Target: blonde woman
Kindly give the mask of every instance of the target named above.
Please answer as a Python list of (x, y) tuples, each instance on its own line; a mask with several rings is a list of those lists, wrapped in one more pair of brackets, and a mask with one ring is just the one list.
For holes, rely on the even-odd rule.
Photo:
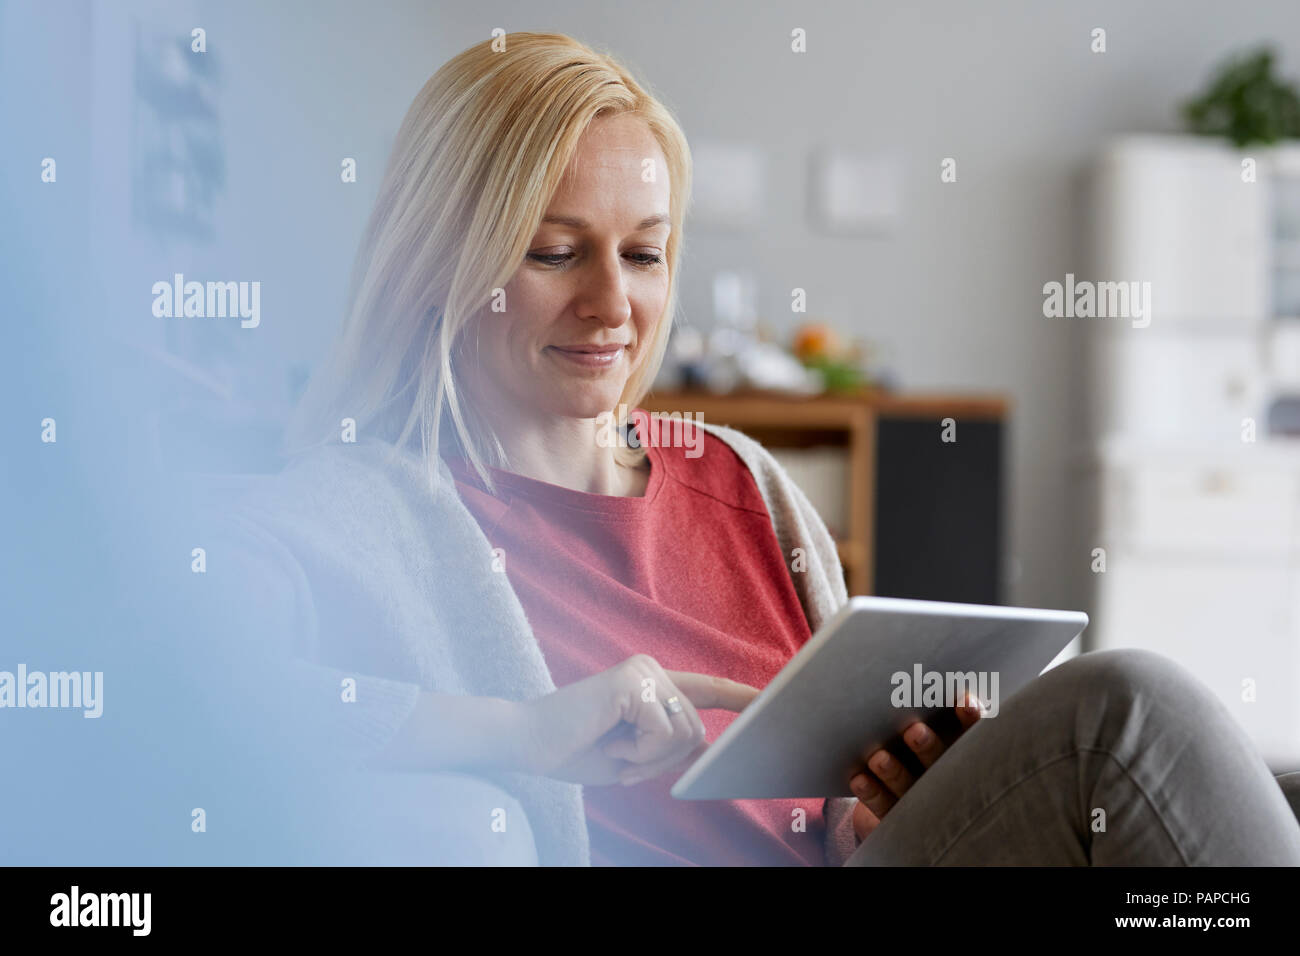
[[(869, 753), (851, 784), (859, 799), (677, 802), (667, 792), (676, 776), (847, 598), (834, 544), (814, 509), (767, 452), (739, 432), (705, 423), (671, 436), (618, 432), (640, 440), (609, 442), (608, 417), (642, 400), (662, 360), (674, 310), (691, 176), (688, 144), (672, 115), (617, 62), (564, 35), (521, 33), (473, 46), (441, 67), (406, 113), (356, 263), (349, 314), (329, 361), (315, 374), (289, 434), (293, 462), (270, 488), (233, 511), (263, 596), (255, 619), (266, 637), (292, 646), (302, 712), (331, 757), (378, 771), (460, 772), (494, 784), (516, 801), (542, 864), (1138, 863), (1298, 862), (1300, 828), (1264, 764), (1215, 699), (1168, 661), (1135, 652), (1087, 655), (1049, 672), (988, 721), (964, 707), (934, 731), (915, 723), (904, 736), (912, 754)], [(429, 862), (489, 859), (491, 806), (466, 791), (469, 848), (456, 858), (437, 845), (421, 847)], [(1094, 807), (1110, 812), (1104, 835), (1089, 826)]]

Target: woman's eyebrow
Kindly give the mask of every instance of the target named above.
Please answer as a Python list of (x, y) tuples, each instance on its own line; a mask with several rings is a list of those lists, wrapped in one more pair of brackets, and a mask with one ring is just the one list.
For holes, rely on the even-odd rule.
[[(549, 215), (543, 218), (542, 223), (565, 225), (580, 229), (588, 228), (590, 223), (579, 217), (556, 215)], [(660, 224), (671, 222), (669, 216), (665, 214), (658, 214), (644, 219), (636, 225), (636, 230), (644, 230)]]

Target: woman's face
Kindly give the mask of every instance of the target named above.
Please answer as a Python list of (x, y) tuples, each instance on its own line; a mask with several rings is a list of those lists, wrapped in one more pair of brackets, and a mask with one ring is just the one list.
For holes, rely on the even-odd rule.
[[(655, 138), (641, 121), (628, 116), (599, 117), (589, 127), (516, 273), (505, 287), (505, 312), (484, 311), (467, 331), (467, 339), (477, 339), (477, 369), (467, 370), (476, 401), (491, 402), (508, 415), (592, 418), (615, 407), (632, 372), (644, 358), (668, 300), (669, 277), (666, 256), (670, 194), (665, 158)], [(653, 178), (646, 172), (648, 159), (653, 161)]]

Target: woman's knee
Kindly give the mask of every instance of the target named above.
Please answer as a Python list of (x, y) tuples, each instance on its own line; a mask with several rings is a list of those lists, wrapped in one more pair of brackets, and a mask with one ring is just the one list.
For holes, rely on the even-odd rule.
[(1168, 657), (1144, 649), (1120, 648), (1085, 653), (1058, 666), (1059, 679), (1072, 681), (1094, 690), (1105, 690), (1108, 696), (1130, 698), (1157, 695), (1174, 699), (1200, 699), (1210, 694), (1209, 688), (1182, 665)]
[(1187, 722), (1189, 729), (1215, 717), (1226, 715), (1226, 710), (1207, 685), (1194, 676), (1185, 666), (1167, 657), (1144, 649), (1126, 648), (1089, 652), (1063, 663), (1044, 677), (1060, 672), (1055, 678), (1058, 691), (1068, 692), (1084, 706), (1094, 710), (1099, 704), (1104, 713), (1112, 717), (1138, 715), (1145, 720), (1157, 719), (1169, 723)]

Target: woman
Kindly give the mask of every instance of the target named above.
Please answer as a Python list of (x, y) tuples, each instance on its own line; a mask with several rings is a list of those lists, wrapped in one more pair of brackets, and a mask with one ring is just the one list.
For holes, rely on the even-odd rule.
[(1219, 703), (1177, 666), (1147, 653), (1088, 654), (1045, 674), (987, 721), (965, 706), (937, 733), (915, 723), (904, 736), (913, 758), (870, 753), (851, 784), (859, 799), (675, 802), (667, 792), (674, 778), (847, 598), (834, 545), (815, 511), (767, 452), (737, 431), (707, 425), (667, 442), (608, 442), (607, 417), (621, 406), (636, 408), (660, 365), (672, 320), (691, 167), (686, 141), (672, 116), (618, 64), (565, 36), (521, 33), (476, 45), (445, 64), (421, 91), (404, 119), (356, 265), (349, 316), (330, 360), (313, 379), (289, 435), (297, 457), (267, 500), (246, 502), (236, 520), (261, 548), (259, 579), (291, 580), (293, 598), (273, 629), (292, 630), (311, 715), (329, 747), (371, 768), (468, 771), (501, 782), (523, 805), (543, 863), (1300, 863), (1300, 827), (1262, 761)]

